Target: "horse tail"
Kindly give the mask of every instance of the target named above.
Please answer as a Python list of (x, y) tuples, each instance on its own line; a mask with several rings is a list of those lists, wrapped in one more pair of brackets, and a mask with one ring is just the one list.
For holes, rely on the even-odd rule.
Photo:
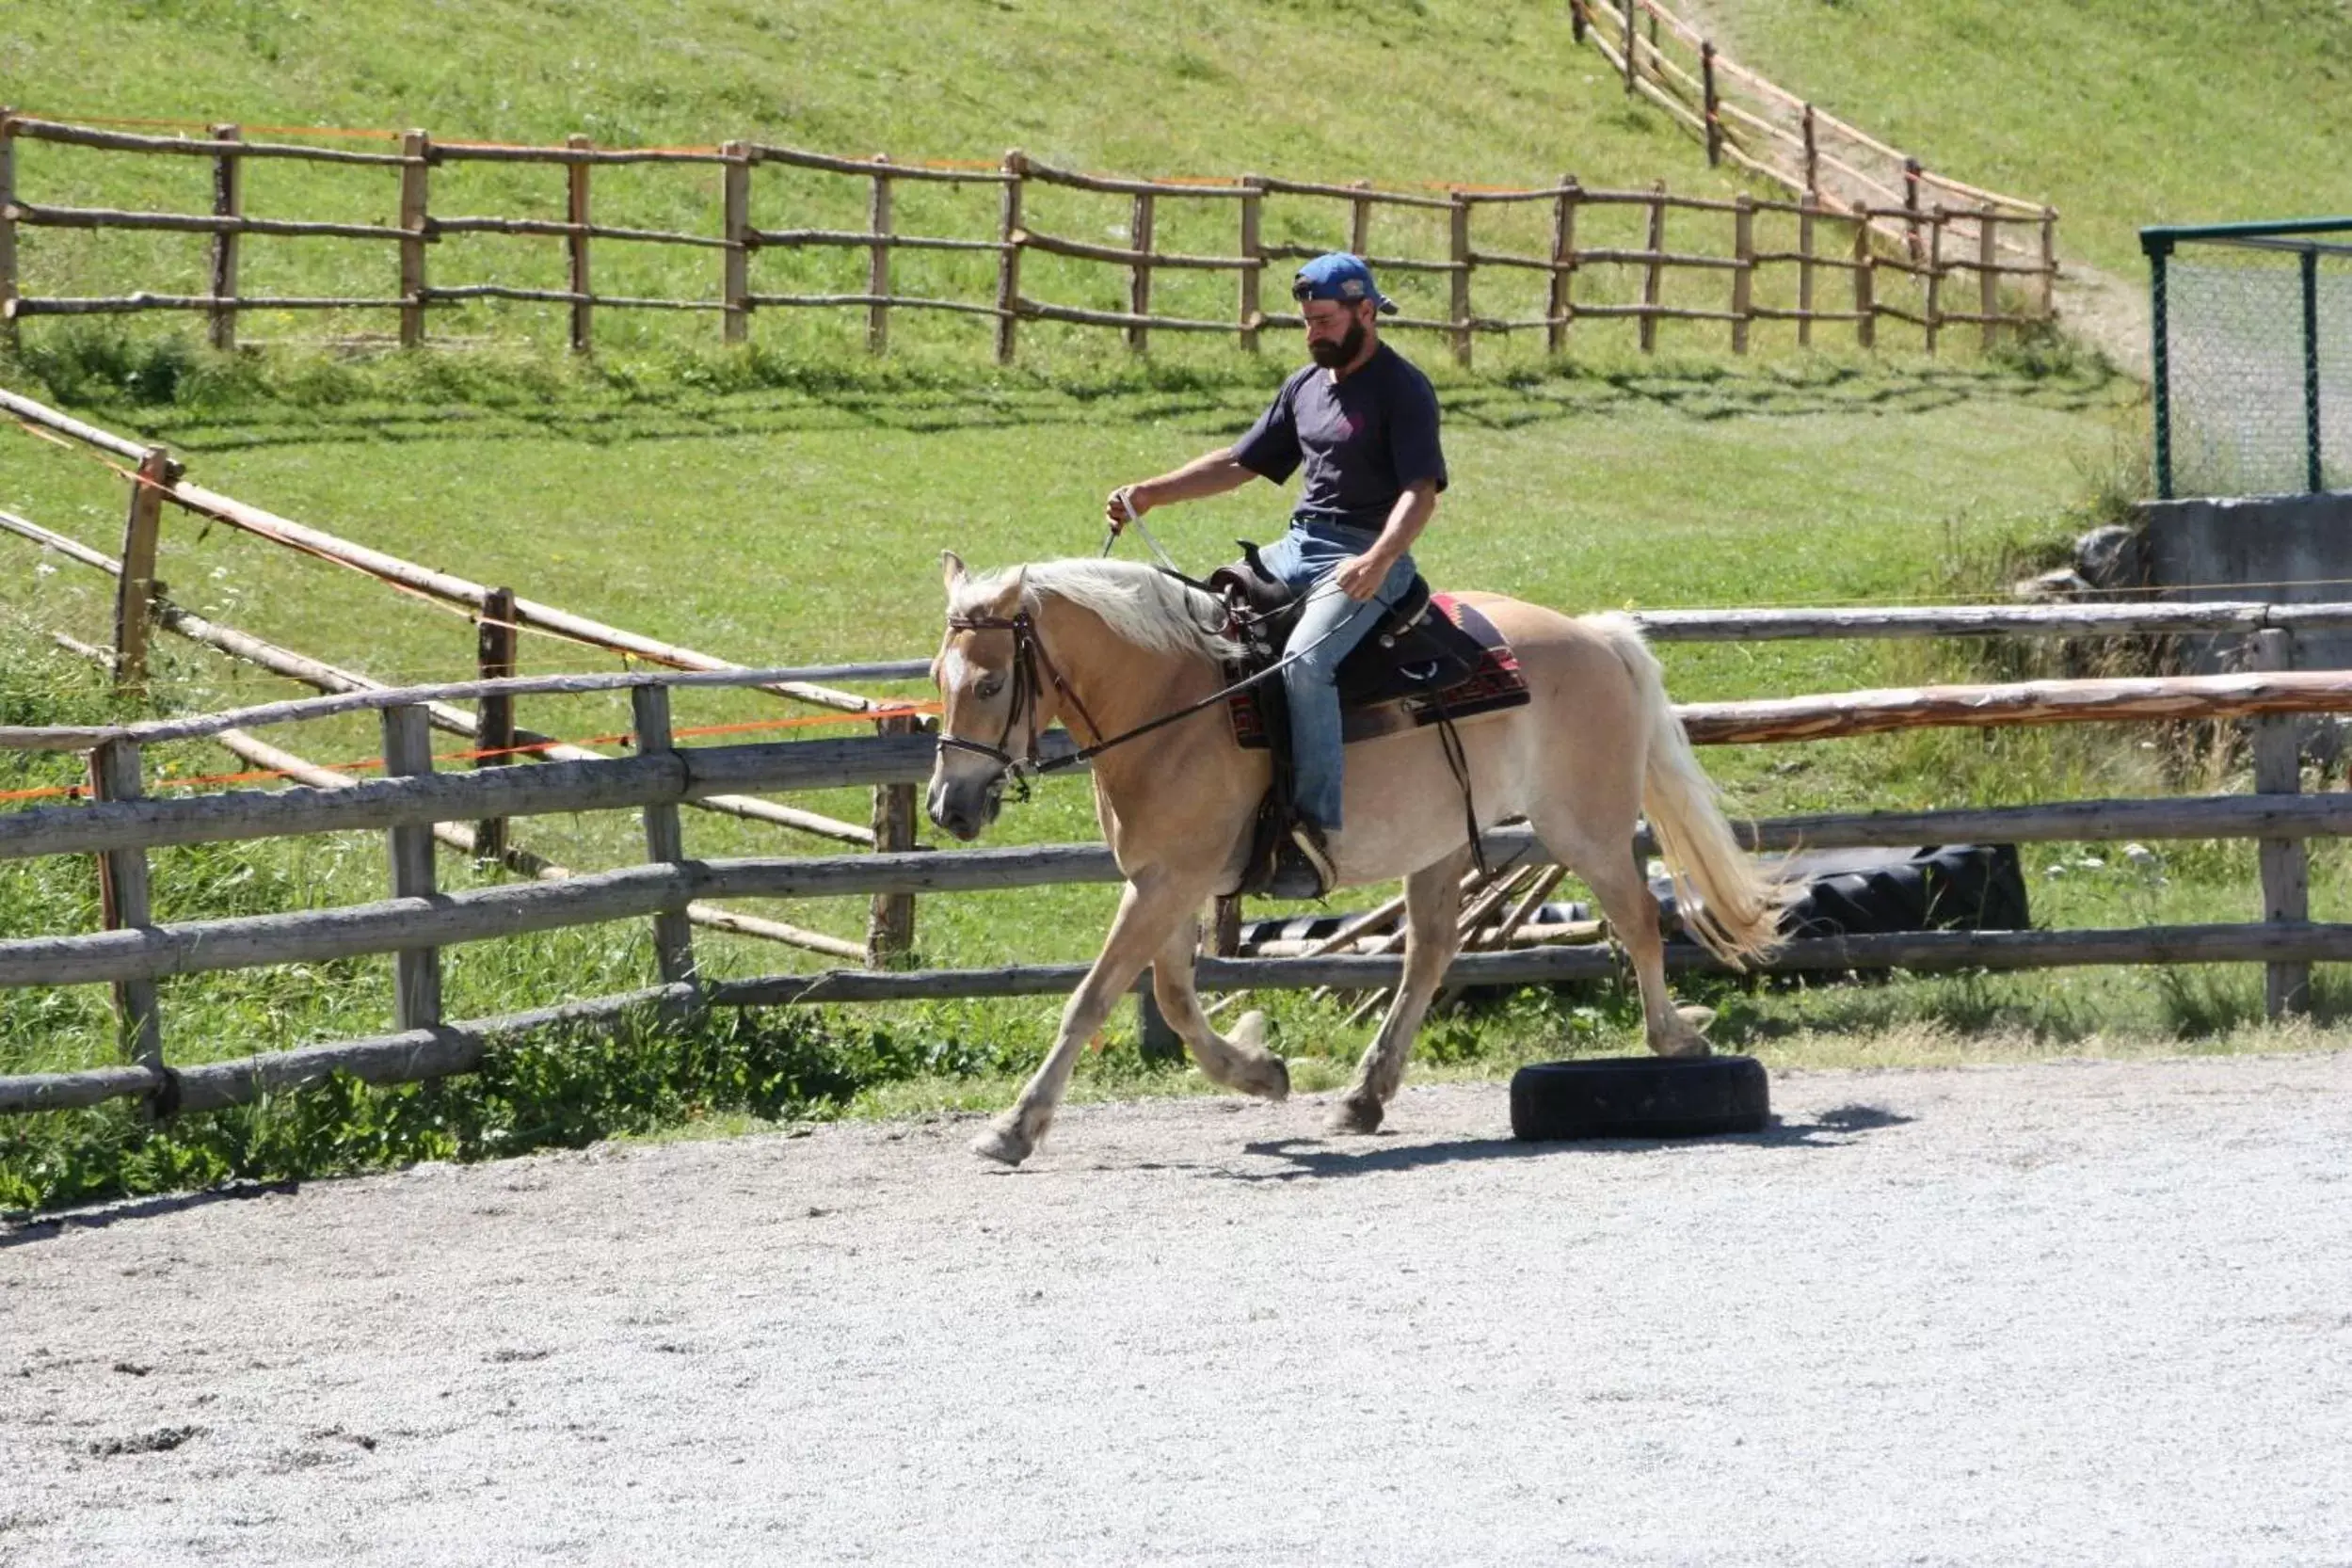
[(1781, 917), (1796, 889), (1765, 872), (1736, 840), (1719, 805), (1719, 792), (1701, 767), (1666, 692), (1661, 667), (1635, 622), (1619, 614), (1591, 617), (1633, 680), (1645, 736), (1643, 808), (1669, 872), (1685, 925), (1711, 950), (1737, 968), (1767, 956), (1779, 946)]

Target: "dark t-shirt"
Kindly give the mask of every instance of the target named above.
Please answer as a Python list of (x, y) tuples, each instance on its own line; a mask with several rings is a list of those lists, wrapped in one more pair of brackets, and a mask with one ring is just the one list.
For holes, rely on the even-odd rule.
[(1279, 484), (1304, 464), (1304, 473), (1297, 512), (1377, 532), (1383, 527), (1399, 495), (1410, 485), (1428, 479), (1443, 491), (1448, 476), (1439, 440), (1438, 406), (1432, 385), (1422, 373), (1383, 343), (1361, 367), (1336, 384), (1325, 369), (1310, 363), (1289, 377), (1264, 414), (1229, 451), (1234, 461)]

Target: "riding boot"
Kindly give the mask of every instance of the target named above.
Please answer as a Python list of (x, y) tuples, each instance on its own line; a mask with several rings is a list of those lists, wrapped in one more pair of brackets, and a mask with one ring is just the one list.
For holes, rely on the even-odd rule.
[(1290, 834), (1279, 851), (1267, 895), (1274, 898), (1321, 900), (1336, 885), (1337, 834), (1329, 834), (1303, 817), (1293, 824)]

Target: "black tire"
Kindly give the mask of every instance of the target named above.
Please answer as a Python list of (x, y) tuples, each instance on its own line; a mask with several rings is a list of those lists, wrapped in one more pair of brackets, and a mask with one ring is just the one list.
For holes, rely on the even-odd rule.
[(1698, 1058), (1641, 1057), (1579, 1060), (1533, 1064), (1519, 1069), (1510, 1084), (1512, 1134), (1521, 1140), (1661, 1139), (1757, 1131), (1769, 1116), (1768, 1086), (1765, 1068), (1752, 1057), (1734, 1055)]

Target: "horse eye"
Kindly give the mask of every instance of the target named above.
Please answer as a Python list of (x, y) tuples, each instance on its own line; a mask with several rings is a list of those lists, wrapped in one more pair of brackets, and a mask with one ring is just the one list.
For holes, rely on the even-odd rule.
[(983, 678), (975, 686), (976, 695), (983, 698), (993, 697), (1003, 687), (1003, 677), (1000, 675), (991, 675)]

